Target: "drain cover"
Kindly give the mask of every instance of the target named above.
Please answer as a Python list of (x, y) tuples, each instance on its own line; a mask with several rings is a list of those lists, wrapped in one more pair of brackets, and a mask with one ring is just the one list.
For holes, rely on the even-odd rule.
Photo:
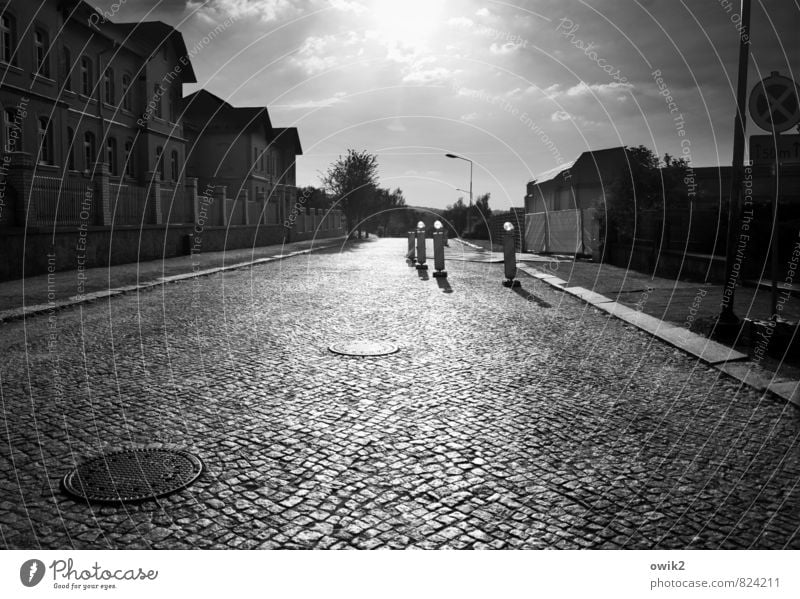
[(380, 356), (392, 354), (400, 350), (397, 346), (387, 342), (373, 341), (346, 341), (335, 343), (329, 346), (329, 350), (337, 354), (351, 356)]
[(109, 453), (90, 460), (79, 466), (64, 477), (62, 484), (65, 491), (71, 495), (85, 500), (103, 502), (127, 502), (160, 497), (182, 489), (198, 478), (204, 466), (198, 457), (183, 451), (162, 449), (138, 449)]

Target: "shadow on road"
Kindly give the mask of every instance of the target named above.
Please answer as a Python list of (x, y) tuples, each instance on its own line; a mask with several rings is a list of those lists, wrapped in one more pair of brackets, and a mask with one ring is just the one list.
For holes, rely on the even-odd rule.
[(453, 290), (448, 281), (446, 277), (437, 277), (437, 283), (440, 289), (445, 293), (453, 293)]
[(524, 298), (527, 301), (535, 303), (541, 307), (547, 308), (551, 308), (553, 306), (551, 304), (528, 291), (521, 287), (513, 287), (512, 290), (517, 294)]

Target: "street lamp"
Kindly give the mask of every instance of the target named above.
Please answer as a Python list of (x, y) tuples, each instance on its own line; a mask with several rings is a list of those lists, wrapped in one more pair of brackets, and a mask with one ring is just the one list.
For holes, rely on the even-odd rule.
[(467, 214), (467, 232), (469, 233), (471, 230), (471, 212), (473, 197), (473, 161), (467, 158), (452, 153), (448, 153), (444, 155), (449, 158), (458, 159), (464, 160), (470, 163), (470, 174), (469, 197), (469, 208)]

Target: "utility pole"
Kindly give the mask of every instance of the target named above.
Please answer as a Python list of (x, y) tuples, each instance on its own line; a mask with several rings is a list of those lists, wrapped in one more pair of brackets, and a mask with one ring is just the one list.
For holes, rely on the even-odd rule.
[(740, 269), (734, 269), (738, 240), (738, 232), (740, 224), (742, 180), (746, 123), (745, 114), (750, 37), (751, 0), (741, 0), (741, 9), (736, 106), (736, 114), (734, 123), (733, 156), (731, 175), (731, 183), (728, 206), (728, 224), (725, 272), (721, 309), (718, 319), (718, 325), (735, 325), (739, 323), (739, 319), (734, 313), (735, 286), (739, 276)]

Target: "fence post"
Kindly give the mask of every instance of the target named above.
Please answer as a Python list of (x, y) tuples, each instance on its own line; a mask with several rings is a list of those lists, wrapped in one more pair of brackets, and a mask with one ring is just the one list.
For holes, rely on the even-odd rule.
[(184, 200), (184, 205), (191, 208), (191, 214), (186, 214), (186, 222), (196, 223), (199, 210), (198, 201), (198, 180), (194, 177), (185, 177), (185, 192), (186, 196)]
[[(37, 205), (32, 193), (33, 187), (33, 176), (34, 168), (33, 159), (30, 153), (22, 152), (12, 152), (9, 172), (7, 179), (16, 193), (14, 209), (16, 224), (27, 226), (37, 226)], [(6, 197), (10, 196), (6, 191)]]
[(110, 193), (109, 172), (108, 165), (104, 162), (96, 162), (94, 168), (94, 175), (93, 180), (95, 197), (94, 198), (95, 224), (103, 226), (110, 226), (112, 223), (110, 201)]
[(161, 182), (159, 170), (147, 171), (147, 179), (149, 183), (148, 203), (151, 207), (154, 224), (163, 224), (163, 219), (161, 197)]
[(214, 203), (220, 207), (221, 224), (226, 227), (228, 223), (227, 205), (226, 190), (226, 186), (215, 186), (213, 190)]

